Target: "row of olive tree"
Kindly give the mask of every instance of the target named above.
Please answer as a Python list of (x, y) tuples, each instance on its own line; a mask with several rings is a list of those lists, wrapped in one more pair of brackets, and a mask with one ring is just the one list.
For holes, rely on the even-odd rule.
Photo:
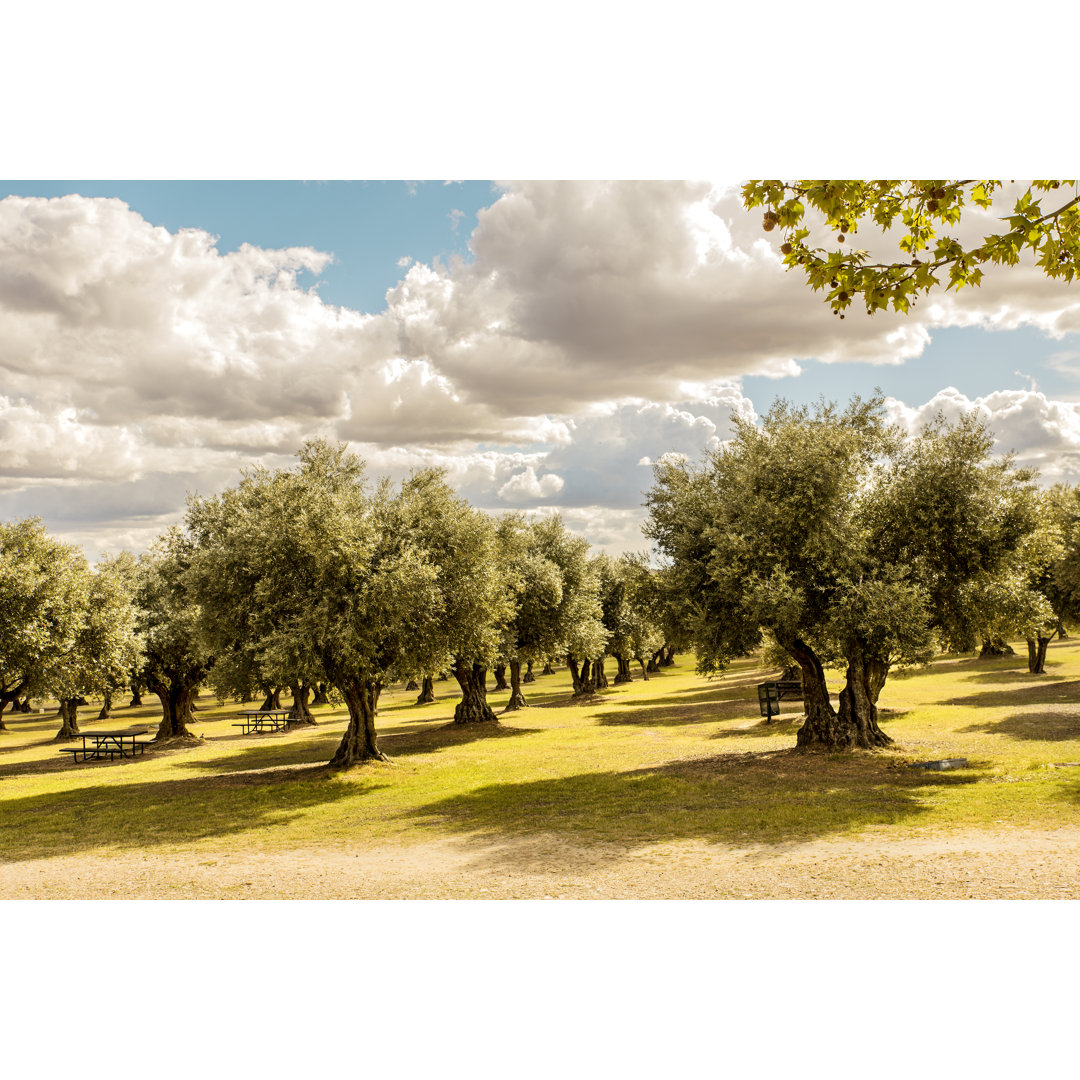
[(39, 520), (4, 525), (0, 534), (0, 598), (6, 617), (0, 625), (0, 707), (50, 693), (61, 702), (60, 740), (78, 736), (77, 707), (87, 693), (103, 696), (106, 716), (114, 694), (128, 685), (156, 693), (163, 707), (158, 740), (187, 739), (196, 694), (208, 679), (220, 698), (261, 692), (269, 705), (284, 686), (292, 689), (294, 718), (314, 722), (306, 703), (313, 686), (333, 688), (349, 709), (350, 723), (334, 759), (338, 765), (381, 755), (374, 720), (381, 689), (394, 680), (421, 675), (429, 692), (434, 672), (452, 671), (462, 690), (454, 718), (459, 724), (496, 721), (485, 695), (488, 667), (511, 668), (509, 710), (525, 707), (522, 667), (565, 657), (578, 695), (603, 687), (603, 655), (613, 655), (625, 680), (631, 659), (654, 659), (664, 640), (655, 622), (656, 594), (643, 558), (590, 556), (588, 542), (569, 533), (558, 516), (531, 522), (514, 513), (495, 520), (456, 496), (439, 470), (419, 470), (400, 485), (366, 480), (363, 463), (343, 447), (315, 440), (304, 447), (293, 470), (250, 469), (235, 486), (213, 497), (190, 497), (185, 527), (171, 529), (138, 559), (126, 552), (91, 569), (77, 549), (48, 535)]
[(28, 709), (31, 696), (51, 695), (60, 702), (61, 726), (57, 738), (71, 738), (79, 732), (77, 710), (86, 693), (104, 698), (103, 716), (107, 716), (114, 694), (125, 687), (142, 654), (142, 639), (134, 600), (137, 572), (136, 560), (127, 552), (116, 558), (106, 557), (92, 569), (79, 549), (49, 535), (38, 518), (0, 524), (0, 729), (4, 728), (3, 711), (10, 706)]
[[(616, 682), (628, 680), (632, 660), (646, 673), (675, 647), (697, 649), (701, 671), (718, 671), (769, 636), (800, 666), (808, 710), (799, 745), (882, 746), (876, 704), (890, 667), (926, 661), (938, 647), (962, 650), (1018, 632), (1028, 638), (1033, 672), (1041, 669), (1049, 636), (1076, 610), (1080, 596), (1080, 503), (1074, 489), (1035, 490), (1032, 474), (990, 457), (992, 438), (973, 416), (951, 425), (940, 419), (911, 441), (885, 422), (882, 400), (856, 401), (843, 411), (823, 403), (813, 411), (777, 403), (759, 426), (737, 419), (736, 437), (695, 466), (669, 458), (658, 464), (647, 530), (668, 562), (657, 572), (641, 556), (596, 556), (555, 517), (532, 522), (513, 514), (494, 520), (456, 496), (439, 470), (420, 470), (399, 486), (367, 480), (362, 462), (341, 446), (311, 441), (292, 470), (249, 469), (236, 486), (210, 498), (191, 497), (184, 529), (173, 529), (137, 561), (126, 553), (91, 570), (77, 550), (47, 536), (39, 521), (4, 525), (0, 537), (0, 706), (49, 692), (61, 701), (61, 739), (78, 734), (77, 703), (86, 692), (109, 698), (126, 684), (151, 690), (163, 704), (158, 739), (185, 738), (197, 689), (210, 677), (219, 696), (292, 688), (296, 719), (311, 719), (305, 703), (313, 686), (333, 687), (349, 709), (350, 723), (333, 761), (341, 765), (381, 755), (374, 726), (379, 694), (393, 680), (422, 676), (429, 695), (433, 673), (452, 670), (461, 690), (457, 723), (495, 721), (485, 693), (488, 667), (511, 668), (509, 710), (525, 706), (522, 667), (564, 656), (578, 695), (606, 686), (605, 654), (617, 662)], [(832, 707), (823, 674), (832, 663), (847, 669), (838, 710)]]
[[(225, 688), (290, 686), (296, 703), (312, 683), (323, 680), (338, 693), (349, 711), (349, 724), (332, 762), (338, 766), (382, 756), (374, 722), (382, 688), (397, 680), (422, 677), (429, 690), (434, 672), (452, 671), (462, 693), (453, 718), (461, 725), (497, 721), (487, 699), (487, 670), (494, 665), (510, 666), (509, 710), (525, 707), (522, 666), (565, 656), (578, 694), (596, 690), (605, 652), (639, 659), (664, 644), (651, 619), (643, 559), (590, 557), (588, 542), (569, 533), (558, 516), (529, 523), (518, 514), (493, 519), (454, 494), (440, 470), (420, 470), (399, 485), (367, 481), (362, 462), (342, 446), (314, 440), (301, 449), (296, 469), (250, 469), (235, 487), (209, 498), (191, 497), (185, 531), (172, 533), (156, 556), (161, 567), (174, 566), (176, 606), (191, 620), (187, 669), (172, 676), (191, 695), (213, 662), (219, 695)], [(183, 708), (178, 708), (169, 738), (185, 735)], [(620, 582), (625, 595), (608, 601)]]
[[(844, 410), (823, 402), (813, 409), (777, 402), (759, 426), (736, 417), (734, 438), (694, 465), (669, 458), (656, 465), (647, 530), (668, 562), (663, 572), (682, 603), (681, 618), (697, 649), (702, 672), (718, 671), (769, 636), (800, 666), (807, 717), (796, 738), (800, 746), (872, 748), (891, 741), (878, 724), (877, 701), (891, 667), (925, 662), (939, 648), (970, 652), (979, 640), (1019, 634), (1029, 639), (1033, 671), (1041, 671), (1047, 642), (1064, 617), (1072, 617), (1080, 597), (1080, 556), (1077, 545), (1078, 503), (1072, 489), (1036, 490), (1033, 473), (990, 455), (993, 438), (974, 414), (952, 425), (940, 417), (915, 438), (906, 439), (886, 421), (882, 398), (855, 400)], [(834, 709), (823, 676), (829, 664), (845, 668), (845, 685)]]

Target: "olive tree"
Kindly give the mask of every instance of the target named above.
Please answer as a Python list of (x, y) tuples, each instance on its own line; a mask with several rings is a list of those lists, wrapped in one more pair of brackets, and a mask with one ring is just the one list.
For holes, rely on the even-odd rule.
[[(1050, 601), (1037, 589), (1032, 587), (1030, 574), (1010, 566), (995, 574), (982, 574), (968, 583), (962, 593), (972, 622), (979, 627), (985, 643), (1007, 643), (1009, 637), (1022, 636), (1027, 641), (1029, 671), (1033, 674), (1044, 673), (1046, 649), (1056, 629), (1057, 618)], [(984, 646), (984, 655), (1002, 655), (1000, 645), (992, 652)]]
[(73, 652), (85, 619), (89, 581), (85, 560), (79, 550), (49, 535), (39, 518), (29, 518), (16, 522), (0, 523), (0, 730), (4, 729), (3, 712), (11, 703), (46, 690), (53, 673)]
[(1060, 637), (1066, 637), (1066, 624), (1075, 623), (1080, 617), (1080, 488), (1064, 484), (1056, 484), (1046, 494), (1046, 505), (1058, 530), (1061, 548), (1040, 580), (1040, 587), (1053, 606), (1057, 621), (1057, 632)]
[(664, 635), (655, 618), (652, 575), (644, 555), (627, 553), (615, 558), (601, 554), (594, 561), (600, 585), (602, 620), (608, 635), (607, 650), (616, 661), (617, 671), (613, 681), (617, 684), (632, 681), (631, 660), (640, 664), (643, 678), (648, 679), (648, 663), (665, 645)]
[[(866, 530), (858, 520), (860, 492), (871, 479), (874, 463), (895, 448), (897, 436), (885, 423), (881, 398), (863, 402), (856, 397), (844, 411), (822, 401), (812, 410), (777, 401), (759, 426), (747, 418), (734, 418), (735, 438), (708, 453), (700, 467), (669, 457), (655, 464), (656, 483), (648, 495), (650, 518), (646, 531), (667, 561), (668, 585), (688, 599), (685, 614), (697, 649), (699, 671), (714, 672), (758, 646), (764, 628), (801, 667), (806, 717), (796, 739), (800, 747), (874, 747), (888, 741), (871, 710), (860, 707), (863, 695), (851, 691), (839, 714), (833, 707), (823, 671), (844, 614), (848, 640), (865, 640), (865, 624), (878, 625), (888, 614), (873, 607), (879, 593), (856, 587), (867, 570)], [(852, 662), (847, 670), (849, 689), (861, 665)]]
[[(122, 551), (116, 556), (106, 555), (97, 563), (95, 580), (91, 588), (91, 622), (96, 624), (94, 650), (99, 658), (89, 687), (90, 691), (101, 695), (103, 703), (98, 719), (109, 718), (114, 696), (131, 684), (131, 672), (141, 665), (143, 643), (137, 632), (137, 613), (134, 606), (138, 577), (138, 559), (129, 551)], [(101, 617), (111, 611), (113, 616), (106, 620)]]
[(909, 579), (906, 568), (881, 563), (872, 547), (866, 546), (860, 577), (841, 582), (821, 639), (822, 654), (831, 662), (844, 666), (845, 681), (839, 696), (838, 720), (841, 730), (854, 731), (854, 745), (868, 747), (885, 745), (892, 740), (879, 727), (878, 700), (890, 671), (928, 662), (935, 654), (936, 640), (932, 631), (926, 591)]
[[(188, 523), (199, 544), (189, 580), (206, 611), (199, 619), (204, 638), (225, 643), (231, 635), (269, 669), (285, 667), (297, 657), (310, 658), (320, 676), (339, 691), (349, 711), (349, 725), (332, 762), (343, 765), (368, 758), (384, 758), (376, 740), (375, 721), (379, 691), (417, 631), (422, 638), (426, 611), (434, 592), (433, 575), (420, 555), (380, 525), (392, 497), (387, 484), (372, 490), (365, 480), (363, 463), (343, 447), (319, 441), (306, 444), (298, 454), (298, 467), (289, 470), (245, 472), (235, 490), (211, 500), (191, 500)], [(250, 591), (245, 597), (234, 595), (240, 586)], [(225, 573), (225, 585), (215, 577)]]
[(528, 706), (522, 688), (522, 664), (529, 666), (558, 650), (561, 637), (558, 616), (563, 598), (563, 576), (558, 565), (540, 550), (537, 533), (520, 514), (506, 514), (499, 520), (496, 532), (499, 552), (500, 574), (510, 606), (505, 622), (501, 653), (510, 667), (510, 696), (504, 711), (512, 711)]
[(106, 700), (102, 713), (107, 716), (111, 694), (126, 685), (129, 670), (143, 658), (143, 643), (137, 628), (138, 616), (134, 603), (136, 580), (135, 561), (129, 552), (117, 557), (105, 556), (92, 571), (83, 561), (76, 571), (77, 591), (82, 607), (78, 632), (69, 650), (55, 653), (45, 676), (45, 684), (60, 702), (61, 726), (56, 738), (63, 741), (79, 735), (77, 709), (85, 695), (99, 695)]
[(500, 656), (513, 606), (500, 577), (500, 547), (495, 521), (456, 495), (446, 481), (444, 469), (419, 469), (402, 483), (400, 495), (390, 510), (394, 528), (420, 551), (437, 570), (440, 610), (443, 616), (442, 645), (446, 657), (410, 670), (441, 670), (448, 664), (463, 694), (454, 714), (455, 723), (495, 722), (497, 718), (487, 701), (486, 671)]
[[(480, 577), (492, 527), (466, 510), (436, 473), (416, 474), (397, 488), (387, 479), (372, 484), (366, 479), (364, 463), (343, 445), (314, 439), (299, 450), (297, 467), (275, 471), (253, 470), (243, 476), (234, 494), (191, 502), (188, 521), (200, 546), (190, 575), (200, 602), (211, 609), (201, 619), (204, 631), (225, 641), (231, 625), (267, 671), (303, 670), (337, 690), (349, 711), (349, 723), (330, 764), (342, 767), (370, 759), (386, 760), (375, 733), (378, 702), (383, 686), (418, 671), (440, 671), (454, 659), (461, 665), (484, 659), (495, 634), (487, 628), (493, 612), (486, 605), (495, 588)], [(213, 581), (215, 567), (252, 590), (238, 610), (230, 605), (231, 589)]]
[(157, 540), (150, 550), (140, 557), (135, 597), (138, 631), (143, 643), (143, 661), (138, 680), (159, 699), (162, 707), (162, 719), (155, 737), (155, 741), (191, 740), (195, 738), (186, 725), (193, 720), (193, 706), (200, 686), (213, 668), (214, 658), (199, 630), (199, 608), (188, 577), (195, 546), (191, 538), (175, 527)]
[(931, 624), (943, 648), (956, 651), (973, 651), (979, 634), (988, 630), (987, 602), (976, 603), (981, 584), (1013, 568), (1025, 576), (1040, 573), (1038, 547), (1024, 541), (1035, 532), (1041, 516), (1033, 471), (1016, 468), (1011, 456), (993, 457), (993, 435), (973, 411), (950, 423), (940, 414), (895, 451), (867, 509), (870, 547), (881, 564), (907, 567), (909, 579), (925, 592)]
[(188, 582), (199, 609), (198, 630), (216, 659), (211, 678), (215, 692), (221, 699), (232, 696), (245, 700), (257, 693), (263, 695), (263, 709), (278, 708), (276, 697), (282, 686), (289, 686), (293, 694), (292, 720), (314, 723), (304, 694), (311, 695), (307, 674), (322, 669), (306, 638), (280, 634), (282, 623), (292, 616), (292, 595), (272, 589), (263, 563), (252, 558), (253, 545), (263, 528), (281, 528), (281, 504), (285, 481), (263, 468), (245, 470), (239, 484), (210, 498), (191, 496), (188, 501), (187, 526), (194, 543)]
[(533, 537), (534, 551), (556, 568), (559, 580), (558, 601), (544, 606), (542, 615), (544, 642), (539, 651), (546, 658), (556, 655), (565, 655), (572, 680), (573, 691), (576, 696), (588, 695), (598, 689), (596, 661), (603, 656), (607, 640), (607, 631), (603, 624), (596, 570), (589, 559), (589, 542), (567, 530), (559, 514), (532, 521), (529, 527)]

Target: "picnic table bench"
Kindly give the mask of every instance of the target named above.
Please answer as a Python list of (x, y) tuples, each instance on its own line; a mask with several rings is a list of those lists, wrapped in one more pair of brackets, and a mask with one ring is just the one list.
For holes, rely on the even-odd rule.
[(140, 740), (138, 736), (147, 734), (148, 729), (144, 727), (119, 731), (96, 731), (80, 733), (81, 746), (76, 746), (61, 748), (59, 752), (63, 754), (71, 754), (74, 761), (93, 759), (102, 760), (107, 756), (110, 761), (118, 757), (125, 758), (143, 754), (150, 740)]
[(282, 710), (246, 710), (241, 712), (242, 721), (231, 726), (241, 727), (244, 733), (284, 730), (288, 726), (290, 710), (284, 709)]
[(802, 680), (774, 680), (757, 685), (760, 714), (766, 718), (767, 723), (771, 723), (771, 716), (780, 714), (779, 702), (786, 696), (797, 696), (802, 700), (803, 694)]

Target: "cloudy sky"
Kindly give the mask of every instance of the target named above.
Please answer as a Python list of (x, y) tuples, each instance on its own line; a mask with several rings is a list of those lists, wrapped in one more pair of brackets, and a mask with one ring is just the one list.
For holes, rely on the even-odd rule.
[(445, 465), (460, 492), (485, 510), (561, 511), (569, 525), (609, 551), (641, 548), (642, 494), (651, 481), (650, 462), (672, 451), (694, 456), (728, 434), (731, 414), (760, 415), (778, 394), (800, 402), (884, 390), (893, 415), (913, 429), (933, 412), (979, 408), (1006, 449), (1053, 480), (1080, 480), (1080, 287), (1050, 283), (1031, 267), (989, 273), (981, 289), (920, 301), (910, 316), (849, 314), (843, 323), (779, 261), (776, 235), (762, 233), (759, 214), (743, 211), (734, 184), (702, 182), (149, 182), (15, 182), (0, 184), (0, 518), (36, 515), (95, 558), (103, 550), (141, 549), (182, 514), (186, 492), (210, 493), (234, 481), (246, 463), (287, 464), (304, 439), (319, 434), (350, 441), (375, 472), (401, 475), (420, 463)]

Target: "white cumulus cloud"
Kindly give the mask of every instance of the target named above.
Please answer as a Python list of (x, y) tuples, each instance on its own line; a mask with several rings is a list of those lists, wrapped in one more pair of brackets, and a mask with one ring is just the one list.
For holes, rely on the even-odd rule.
[(1036, 390), (1006, 390), (971, 399), (953, 387), (947, 387), (920, 407), (912, 407), (893, 399), (888, 399), (887, 406), (890, 416), (914, 434), (939, 413), (954, 422), (964, 414), (975, 411), (995, 436), (995, 453), (1015, 452), (1018, 465), (1038, 468), (1044, 482), (1066, 481), (1074, 484), (1080, 477), (1080, 403), (1055, 400)]
[[(311, 284), (334, 256), (305, 246), (272, 251), (247, 244), (224, 254), (205, 230), (157, 228), (117, 199), (7, 197), (0, 204), (0, 510), (9, 516), (41, 511), (85, 536), (132, 536), (182, 511), (185, 490), (213, 491), (250, 461), (284, 464), (306, 437), (346, 438), (369, 460), (372, 472), (439, 463), (477, 506), (555, 504), (598, 527), (597, 507), (607, 509), (620, 537), (642, 514), (643, 465), (675, 453), (692, 458), (729, 437), (731, 417), (755, 418), (755, 406), (740, 390), (743, 375), (794, 375), (806, 359), (898, 364), (921, 353), (937, 325), (1035, 326), (1055, 336), (1080, 327), (1080, 294), (1025, 266), (988, 273), (983, 289), (937, 295), (907, 318), (887, 313), (838, 321), (797, 274), (784, 272), (772, 237), (743, 209), (736, 190), (704, 182), (527, 182), (510, 184), (476, 220), (469, 259), (429, 265), (401, 257), (402, 276), (381, 312), (365, 313), (325, 303)], [(1075, 405), (1046, 398), (1035, 387), (969, 400), (951, 390), (918, 408), (892, 403), (895, 416), (914, 426), (928, 410), (979, 407), (995, 429), (1001, 449), (1014, 448), (1051, 478), (1073, 477), (1080, 445)]]
[(530, 465), (520, 472), (513, 475), (497, 492), (500, 497), (509, 501), (523, 501), (549, 498), (562, 490), (565, 482), (563, 478), (553, 473), (547, 473), (538, 477), (534, 468)]

